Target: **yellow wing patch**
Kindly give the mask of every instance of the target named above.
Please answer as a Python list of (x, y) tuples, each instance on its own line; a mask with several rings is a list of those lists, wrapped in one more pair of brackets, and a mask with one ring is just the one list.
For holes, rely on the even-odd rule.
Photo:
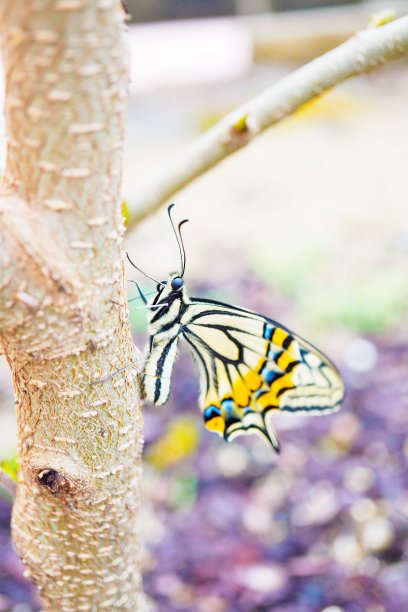
[[(262, 383), (262, 379), (256, 370), (251, 370), (247, 368), (247, 373), (243, 375), (244, 384), (246, 385), (247, 389), (252, 392), (257, 391), (261, 387)], [(246, 366), (241, 365), (239, 368), (240, 372), (245, 369)]]

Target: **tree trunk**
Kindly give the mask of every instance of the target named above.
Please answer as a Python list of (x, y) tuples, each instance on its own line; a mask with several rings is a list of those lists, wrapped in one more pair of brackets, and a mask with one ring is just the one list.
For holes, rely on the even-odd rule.
[[(119, 0), (1, 0), (0, 11), (6, 84), (7, 166), (0, 193), (0, 341), (13, 373), (17, 407), (20, 471), (17, 498), (13, 512), (13, 538), (30, 577), (39, 587), (46, 610), (143, 610), (138, 558), (139, 548), (136, 521), (139, 499), (140, 459), (142, 445), (140, 404), (136, 379), (136, 355), (128, 321), (122, 247), (123, 227), (120, 196), (124, 123), (127, 98), (127, 54), (123, 40), (123, 10)], [(91, 384), (112, 374), (111, 380)]]

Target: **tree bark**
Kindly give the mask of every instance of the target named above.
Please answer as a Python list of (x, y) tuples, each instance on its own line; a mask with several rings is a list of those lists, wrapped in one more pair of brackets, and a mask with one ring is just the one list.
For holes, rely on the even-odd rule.
[[(136, 381), (136, 356), (127, 314), (122, 245), (123, 226), (120, 195), (124, 123), (127, 99), (127, 54), (123, 39), (123, 12), (120, 0), (1, 0), (0, 11), (6, 84), (7, 165), (1, 188), (0, 211), (0, 343), (12, 369), (17, 408), (20, 472), (12, 523), (15, 544), (31, 579), (37, 584), (46, 610), (143, 610), (136, 520), (139, 501), (140, 460), (142, 443), (140, 403)], [(92, 383), (125, 368), (104, 383)]]

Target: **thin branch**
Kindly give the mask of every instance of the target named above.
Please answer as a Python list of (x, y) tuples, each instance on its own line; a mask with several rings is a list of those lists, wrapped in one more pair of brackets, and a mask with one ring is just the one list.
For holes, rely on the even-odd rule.
[(351, 77), (373, 70), (386, 62), (400, 58), (408, 53), (408, 15), (381, 27), (368, 29), (358, 33), (345, 43), (311, 62), (293, 73), (228, 115), (188, 147), (159, 175), (142, 187), (131, 203), (130, 228), (153, 212), (196, 178), (236, 151), (245, 146), (260, 133), (289, 115), (307, 102), (317, 97), (327, 90)]

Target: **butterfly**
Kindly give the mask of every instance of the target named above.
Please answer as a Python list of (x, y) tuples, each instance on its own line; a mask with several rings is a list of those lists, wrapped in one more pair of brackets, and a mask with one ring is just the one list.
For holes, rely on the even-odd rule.
[[(149, 303), (136, 282), (140, 296), (148, 308), (148, 332), (150, 336), (150, 346), (145, 358), (142, 380), (142, 394), (152, 403), (160, 406), (168, 400), (179, 341), (185, 341), (199, 369), (201, 393), (199, 401), (206, 428), (215, 432), (229, 441), (242, 434), (257, 433), (272, 446), (276, 453), (280, 451), (279, 442), (269, 416), (273, 413), (295, 413), (318, 414), (330, 413), (340, 407), (345, 391), (341, 375), (333, 363), (315, 347), (276, 321), (247, 309), (237, 307), (214, 300), (189, 297), (184, 280), (186, 257), (181, 232), (182, 221), (176, 229), (171, 216), (172, 204), (167, 210), (178, 242), (181, 260), (181, 270), (170, 274), (167, 281), (159, 282), (153, 299)], [(131, 264), (138, 269), (127, 255)]]

